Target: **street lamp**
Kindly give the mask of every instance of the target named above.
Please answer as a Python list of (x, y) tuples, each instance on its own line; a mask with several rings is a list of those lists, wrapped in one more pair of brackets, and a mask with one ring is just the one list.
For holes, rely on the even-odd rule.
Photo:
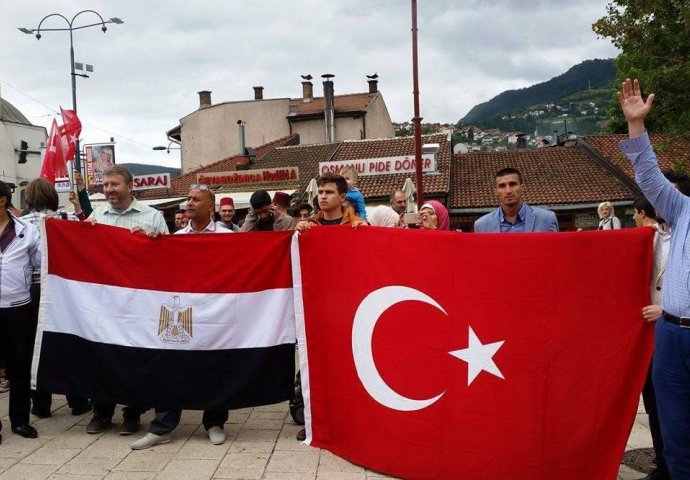
[(170, 142), (167, 147), (165, 146), (156, 146), (152, 147), (152, 150), (157, 151), (167, 151), (168, 154), (170, 154), (170, 150), (178, 149), (180, 151), (181, 147), (171, 147), (171, 146), (173, 142)]
[[(83, 29), (100, 25), (104, 34), (107, 30), (106, 24), (120, 24), (124, 23), (121, 19), (114, 17), (106, 20), (97, 12), (93, 10), (83, 10), (74, 15), (71, 20), (60, 14), (56, 13), (45, 16), (39, 23), (37, 29), (29, 29), (24, 27), (18, 28), (21, 32), (28, 34), (34, 34), (39, 41), (42, 38), (41, 31), (69, 31), (70, 35), (70, 64), (72, 95), (72, 106), (75, 113), (77, 112), (76, 91), (76, 79), (74, 53), (73, 40), (73, 31)], [(55, 16), (59, 17), (66, 21), (69, 28), (47, 28), (41, 29), (41, 26), (46, 19)], [(79, 15), (84, 13), (94, 13), (100, 20), (100, 22), (86, 25), (74, 26), (74, 22)], [(81, 168), (79, 138), (75, 143), (75, 167), (78, 171)]]

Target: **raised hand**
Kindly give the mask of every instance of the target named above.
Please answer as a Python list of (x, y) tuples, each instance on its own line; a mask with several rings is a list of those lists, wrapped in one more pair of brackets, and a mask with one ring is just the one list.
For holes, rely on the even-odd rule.
[(645, 102), (642, 97), (639, 82), (636, 78), (633, 82), (628, 78), (622, 85), (622, 90), (617, 92), (617, 96), (623, 112), (628, 122), (631, 137), (637, 136), (644, 131), (644, 120), (651, 109), (655, 96), (654, 94), (650, 94)]
[(80, 191), (84, 190), (84, 184), (82, 176), (80, 172), (76, 170), (74, 170), (74, 181), (77, 186), (79, 192)]

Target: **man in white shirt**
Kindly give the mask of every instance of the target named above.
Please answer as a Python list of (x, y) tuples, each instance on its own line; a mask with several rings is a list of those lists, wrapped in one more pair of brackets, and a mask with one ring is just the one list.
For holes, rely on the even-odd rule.
[[(174, 234), (234, 233), (233, 231), (217, 225), (212, 219), (215, 203), (215, 196), (206, 185), (192, 184), (187, 199), (187, 206), (186, 215), (189, 220), (188, 225)], [(150, 424), (149, 431), (145, 436), (131, 444), (131, 448), (135, 450), (146, 449), (158, 444), (169, 443), (172, 439), (170, 434), (179, 424), (181, 417), (182, 410), (164, 409), (156, 408), (156, 415)], [(208, 433), (210, 442), (216, 446), (225, 442), (225, 435), (223, 428), (228, 418), (228, 409), (224, 410), (205, 410), (203, 416), (203, 426)]]

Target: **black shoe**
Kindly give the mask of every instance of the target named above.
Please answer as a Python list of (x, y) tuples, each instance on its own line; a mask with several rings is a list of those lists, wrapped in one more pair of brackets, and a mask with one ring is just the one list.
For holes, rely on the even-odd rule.
[(32, 414), (39, 418), (49, 418), (53, 415), (52, 414), (50, 409), (38, 408), (40, 407), (33, 406), (31, 410), (31, 414)]
[(88, 401), (76, 405), (71, 408), (71, 414), (74, 416), (78, 416), (82, 415), (91, 411), (92, 409), (91, 403)]
[(302, 430), (298, 431), (295, 438), (299, 441), (304, 441), (306, 438), (306, 429), (300, 429)]
[(37, 438), (38, 434), (35, 428), (28, 424), (24, 424), (17, 427), (11, 427), (12, 432), (20, 435), (25, 438)]
[(128, 436), (134, 434), (140, 430), (140, 426), (139, 419), (129, 418), (124, 418), (119, 433), (122, 436)]
[(86, 428), (86, 432), (90, 434), (95, 434), (100, 433), (112, 427), (112, 418), (104, 418), (98, 417), (94, 416), (88, 424)]
[(671, 480), (671, 478), (668, 472), (661, 470), (657, 469), (652, 470), (647, 476), (642, 478), (641, 480)]

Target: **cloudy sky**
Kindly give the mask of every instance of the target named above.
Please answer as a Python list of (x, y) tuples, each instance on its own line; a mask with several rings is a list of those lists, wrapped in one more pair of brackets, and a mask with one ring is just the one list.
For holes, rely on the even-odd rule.
[[(179, 124), (179, 119), (198, 107), (197, 90), (211, 90), (213, 103), (254, 98), (252, 86), (263, 85), (265, 98), (301, 96), (300, 74), (335, 73), (335, 94), (367, 91), (365, 74), (379, 73), (379, 84), (393, 121), (409, 120), (413, 113), (409, 0), (184, 0), (60, 1), (23, 0), (19, 2), (0, 0), (0, 79), (2, 96), (21, 110), (35, 124), (48, 126), (59, 106), (71, 107), (68, 32), (45, 32), (41, 40), (17, 31), (17, 27), (35, 28), (43, 16), (57, 12), (69, 18), (82, 9), (94, 9), (106, 18), (119, 17), (126, 23), (109, 27), (105, 35), (96, 27), (75, 32), (75, 61), (93, 64), (95, 71), (89, 79), (77, 78), (78, 108), (84, 127), (82, 138), (86, 144), (116, 139), (118, 162), (135, 162), (179, 166), (179, 155), (151, 151), (154, 145), (167, 145), (165, 131)], [(597, 39), (590, 25), (605, 13), (606, 0), (577, 0), (573, 2), (505, 0), (419, 0), (419, 37), (421, 112), (426, 121), (456, 122), (473, 107), (507, 89), (526, 87), (558, 75), (585, 59), (615, 57), (616, 51), (608, 40)], [(74, 24), (95, 23), (96, 15), (83, 13)], [(64, 21), (55, 17), (45, 22), (43, 28), (66, 26)], [(315, 94), (322, 95), (322, 87), (316, 83)]]

